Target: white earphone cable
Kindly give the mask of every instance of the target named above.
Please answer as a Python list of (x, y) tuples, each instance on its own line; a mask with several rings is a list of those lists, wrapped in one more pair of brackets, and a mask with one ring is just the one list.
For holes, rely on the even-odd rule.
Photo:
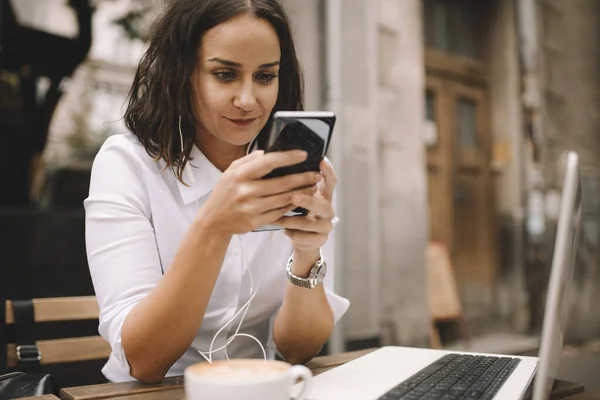
[[(207, 362), (212, 363), (212, 354), (224, 350), (226, 359), (229, 360), (229, 356), (227, 352), (227, 346), (238, 337), (247, 337), (252, 339), (258, 343), (262, 351), (265, 362), (267, 359), (265, 348), (259, 339), (249, 334), (239, 332), (241, 328), (244, 319), (254, 298), (257, 294), (260, 286), (260, 278), (254, 289), (254, 279), (246, 253), (244, 250), (244, 244), (240, 238), (240, 247), (242, 259), (242, 271), (245, 266), (249, 273), (250, 283), (250, 297), (246, 303), (215, 333), (211, 342), (208, 352), (195, 349)], [(243, 312), (234, 334), (228, 338), (224, 345), (216, 349), (213, 348), (216, 339), (222, 331), (238, 317), (241, 312)], [(179, 116), (179, 131), (181, 150), (181, 161), (183, 161), (183, 152), (184, 154), (181, 113)], [(194, 184), (195, 180), (192, 172), (189, 168), (189, 165), (185, 165), (184, 170), (187, 170), (187, 177), (190, 182)], [(271, 233), (269, 249), (268, 253), (270, 253), (272, 242), (272, 231)], [(246, 150), (247, 155), (251, 146), (254, 141), (254, 138)], [(201, 210), (197, 198), (196, 203), (198, 211)], [(246, 237), (243, 238), (245, 243)]]

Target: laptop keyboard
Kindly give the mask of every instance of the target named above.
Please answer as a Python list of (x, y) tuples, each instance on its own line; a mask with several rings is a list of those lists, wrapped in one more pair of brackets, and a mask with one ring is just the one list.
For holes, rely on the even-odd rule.
[(436, 399), (449, 400), (458, 399), (463, 400), (491, 400), (520, 362), (519, 358), (484, 356), (478, 356), (459, 354), (448, 354), (430, 364), (377, 399), (380, 400), (432, 400)]

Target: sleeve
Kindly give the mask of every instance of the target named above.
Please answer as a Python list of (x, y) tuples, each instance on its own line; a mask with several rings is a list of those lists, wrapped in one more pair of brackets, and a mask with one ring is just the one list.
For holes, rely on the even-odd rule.
[(322, 250), (323, 256), (327, 263), (327, 273), (324, 280), (324, 288), (331, 308), (333, 312), (335, 324), (347, 311), (350, 304), (348, 299), (337, 294), (336, 295), (334, 284), (335, 269), (340, 267), (335, 264), (335, 226)]
[(86, 245), (89, 268), (100, 311), (99, 322), (99, 334), (110, 344), (114, 356), (124, 370), (129, 372), (130, 368), (124, 353), (121, 340), (121, 331), (124, 320), (132, 308), (154, 288), (162, 277), (160, 261), (150, 216), (150, 207), (147, 191), (144, 185), (142, 160), (137, 158), (133, 143), (124, 137), (111, 137), (105, 143), (95, 158), (92, 168), (89, 195), (84, 202)]
[[(336, 268), (338, 270), (344, 266), (336, 265), (335, 258), (335, 243), (337, 231), (337, 221), (339, 221), (337, 214), (339, 198), (336, 191), (334, 190), (332, 203), (336, 216), (332, 222), (334, 226), (332, 231), (329, 236), (327, 241), (322, 248), (322, 253), (327, 265), (327, 272), (324, 281), (324, 287), (329, 303), (334, 315), (334, 322), (336, 323), (347, 311), (350, 304), (349, 300), (335, 293), (335, 289), (334, 285)], [(326, 158), (325, 160), (331, 165), (330, 159)]]

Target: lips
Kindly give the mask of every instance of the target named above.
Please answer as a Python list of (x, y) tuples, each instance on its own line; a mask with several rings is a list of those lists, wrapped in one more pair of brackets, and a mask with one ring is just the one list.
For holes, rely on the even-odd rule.
[(238, 126), (248, 126), (255, 122), (258, 118), (250, 118), (238, 119), (226, 118), (233, 123)]

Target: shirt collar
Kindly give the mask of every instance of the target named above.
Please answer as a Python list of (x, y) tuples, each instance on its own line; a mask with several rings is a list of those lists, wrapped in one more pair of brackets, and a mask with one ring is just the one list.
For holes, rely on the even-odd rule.
[[(177, 180), (180, 194), (185, 205), (186, 205), (210, 193), (222, 175), (222, 172), (215, 167), (198, 148), (194, 145), (190, 154), (190, 160), (184, 169), (183, 180), (187, 186)], [(192, 182), (189, 178), (190, 171), (196, 181)]]

